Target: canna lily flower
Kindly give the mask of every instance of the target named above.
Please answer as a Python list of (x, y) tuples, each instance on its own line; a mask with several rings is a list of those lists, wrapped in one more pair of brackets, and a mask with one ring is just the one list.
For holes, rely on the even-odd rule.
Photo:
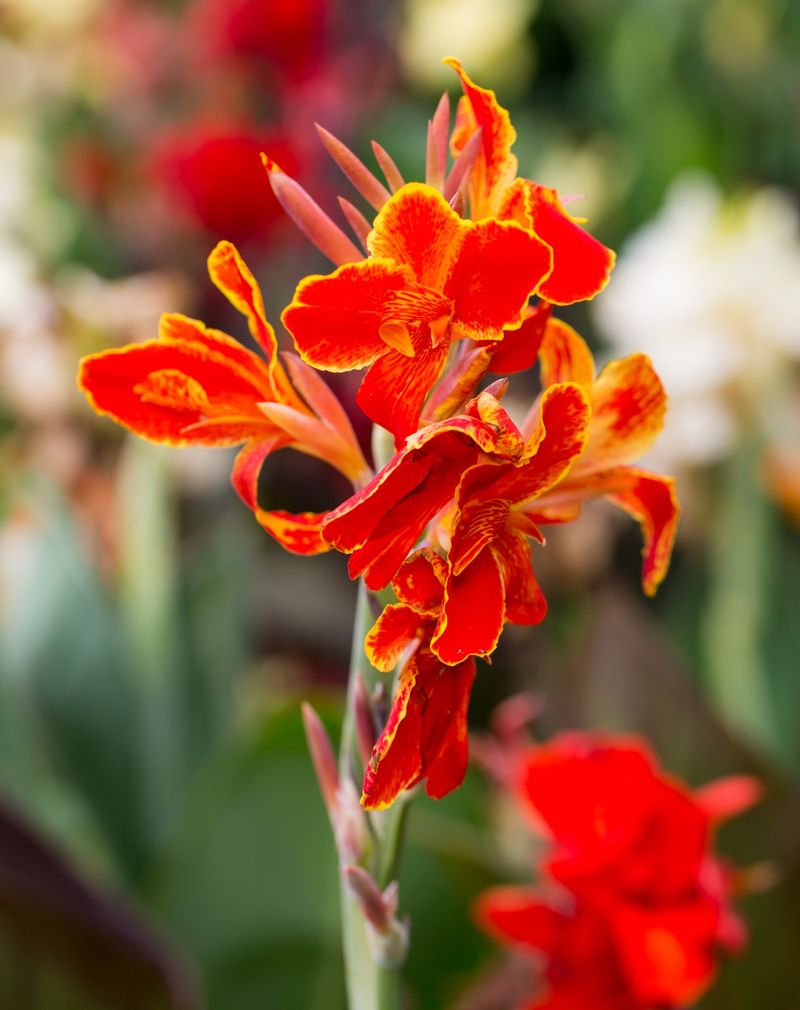
[(107, 415), (139, 436), (160, 444), (241, 446), (232, 470), (233, 487), (269, 533), (290, 551), (308, 555), (330, 549), (319, 535), (323, 514), (260, 510), (257, 502), (257, 485), (261, 468), (269, 453), (288, 446), (331, 463), (359, 487), (370, 473), (345, 412), (320, 378), (295, 356), (286, 355), (287, 374), (278, 357), (276, 334), (266, 319), (262, 296), (253, 276), (233, 245), (220, 241), (207, 261), (211, 279), (248, 321), (249, 329), (264, 355), (255, 354), (228, 335), (180, 314), (163, 315), (158, 339), (86, 356), (80, 363), (78, 383), (96, 412)]
[(541, 865), (542, 885), (537, 889), (502, 887), (482, 895), (476, 910), (479, 923), (502, 942), (544, 954), (547, 992), (530, 1007), (577, 1009), (586, 1005), (634, 1010), (681, 1007), (694, 1003), (714, 980), (719, 952), (739, 952), (745, 943), (745, 928), (730, 904), (736, 877), (712, 852), (714, 825), (748, 808), (759, 796), (758, 784), (749, 777), (733, 777), (692, 792), (661, 770), (643, 740), (586, 733), (565, 733), (544, 746), (530, 748), (518, 761), (518, 797), (539, 831), (550, 837), (550, 852)]
[(539, 350), (540, 378), (544, 388), (569, 381), (579, 384), (588, 397), (592, 412), (585, 449), (576, 464), (559, 484), (538, 500), (530, 518), (537, 523), (558, 522), (576, 518), (583, 502), (601, 495), (640, 522), (644, 536), (642, 582), (646, 595), (654, 595), (668, 568), (680, 511), (673, 479), (630, 465), (651, 448), (663, 427), (668, 397), (647, 355), (635, 354), (608, 364), (597, 376), (593, 356), (584, 340), (570, 326), (559, 320), (549, 319)]
[(393, 580), (392, 586), (399, 603), (387, 606), (365, 639), (365, 652), (376, 669), (389, 672), (401, 661), (397, 689), (385, 727), (374, 748), (365, 774), (362, 803), (366, 809), (381, 809), (390, 805), (402, 790), (409, 789), (425, 778), (427, 794), (438, 799), (459, 786), (463, 780), (468, 762), (467, 711), (472, 684), (476, 675), (475, 663), (471, 658), (454, 666), (446, 666), (430, 650), (430, 639), (442, 605), (446, 565), (440, 555), (430, 549), (422, 549), (406, 559)]
[(424, 183), (405, 184), (383, 204), (366, 239), (369, 258), (342, 264), (329, 276), (311, 276), (301, 282), (282, 318), (304, 360), (317, 369), (343, 371), (370, 366), (358, 394), (358, 403), (371, 418), (394, 433), (398, 444), (416, 429), (423, 402), (445, 366), (453, 340), (501, 341), (505, 330), (519, 326), (528, 299), (550, 272), (552, 256), (547, 245), (516, 222), (488, 220), (474, 223), (461, 218), (438, 190)]
[(473, 219), (515, 220), (547, 244), (553, 251), (553, 270), (537, 291), (542, 298), (559, 305), (593, 298), (607, 284), (616, 255), (579, 226), (585, 222), (568, 214), (557, 191), (526, 179), (516, 177), (519, 162), (511, 150), (517, 137), (508, 112), (499, 104), (494, 92), (474, 84), (456, 59), (450, 58), (443, 61), (455, 70), (461, 81), (464, 93), (458, 105), (455, 128), (451, 138), (451, 150), (456, 157), (480, 131), (480, 146), (468, 184), (471, 215)]

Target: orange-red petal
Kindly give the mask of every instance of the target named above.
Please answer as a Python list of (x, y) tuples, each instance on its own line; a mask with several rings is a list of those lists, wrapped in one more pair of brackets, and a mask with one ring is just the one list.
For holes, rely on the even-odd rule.
[(456, 575), (460, 575), (464, 570), (488, 544), (492, 543), (502, 533), (509, 515), (510, 507), (506, 500), (476, 496), (469, 499), (459, 508), (448, 554), (449, 569)]
[(589, 407), (587, 397), (580, 387), (570, 382), (550, 387), (543, 396), (538, 427), (528, 442), (527, 461), (519, 467), (483, 466), (465, 476), (465, 486), (460, 499), (465, 502), (467, 492), (491, 498), (501, 498), (512, 504), (520, 505), (543, 494), (562, 479), (584, 447), (589, 416)]
[(236, 357), (230, 354), (231, 339), (205, 329), (201, 323), (179, 317), (183, 339), (165, 339), (135, 344), (85, 357), (80, 363), (78, 383), (97, 412), (108, 416), (138, 435), (152, 441), (176, 445), (198, 444), (233, 445), (252, 439), (269, 438), (277, 429), (258, 409), (257, 402), (271, 398), (271, 388), (260, 369), (264, 365), (255, 355), (238, 345)]
[(421, 621), (420, 614), (410, 607), (402, 604), (389, 604), (384, 609), (366, 636), (364, 644), (365, 653), (370, 663), (377, 669), (383, 672), (390, 672), (400, 659), (406, 647), (418, 637)]
[(543, 389), (560, 382), (574, 382), (584, 387), (589, 387), (595, 379), (595, 368), (593, 356), (586, 342), (571, 326), (559, 319), (550, 317), (547, 322), (539, 351), (540, 378)]
[(315, 512), (291, 513), (279, 510), (269, 511), (257, 509), (256, 517), (261, 526), (269, 533), (289, 552), (301, 555), (314, 555), (330, 551), (330, 546), (321, 536), (322, 524), (327, 513), (323, 512)]
[(367, 239), (367, 245), (372, 256), (388, 259), (411, 268), (415, 279), (423, 285), (442, 292), (454, 258), (470, 226), (456, 214), (438, 190), (423, 183), (408, 183), (395, 193), (385, 204), (375, 219), (373, 229)]
[(561, 203), (557, 191), (525, 179), (518, 179), (505, 194), (499, 213), (500, 218), (510, 218), (524, 223), (553, 250), (553, 270), (538, 290), (541, 297), (554, 303), (563, 305), (592, 298), (606, 285), (615, 261), (615, 254), (582, 228), (577, 220), (571, 217)]
[(431, 649), (444, 664), (455, 665), (472, 656), (487, 656), (496, 648), (505, 621), (505, 590), (500, 568), (491, 550), (484, 548), (459, 575), (449, 572), (445, 588), (444, 604), (431, 641)]
[(444, 294), (453, 301), (452, 331), (455, 337), (496, 341), (502, 340), (505, 328), (519, 325), (522, 313), (530, 296), (537, 291), (542, 280), (550, 271), (552, 255), (548, 246), (537, 237), (515, 223), (488, 220), (470, 224), (444, 288)]
[(505, 588), (505, 617), (508, 622), (520, 625), (535, 625), (541, 623), (547, 612), (547, 601), (533, 572), (530, 546), (526, 536), (513, 530), (507, 530), (493, 542), (491, 548), (502, 574)]
[(316, 368), (331, 371), (346, 371), (369, 365), (387, 351), (388, 344), (380, 337), (381, 324), (393, 317), (387, 314), (387, 307), (395, 296), (405, 291), (414, 282), (408, 268), (388, 260), (368, 259), (357, 263), (345, 264), (328, 276), (308, 276), (297, 286), (292, 303), (283, 311), (282, 319), (303, 359)]
[(738, 815), (758, 802), (763, 795), (763, 786), (757, 778), (745, 775), (732, 775), (711, 782), (694, 792), (694, 799), (714, 823), (720, 823)]
[(409, 789), (427, 776), (426, 792), (438, 799), (459, 786), (466, 771), (468, 755), (467, 730), (467, 710), (476, 668), (471, 660), (456, 667), (444, 667), (427, 649), (421, 648), (410, 659), (403, 669), (387, 724), (376, 745), (365, 775), (362, 802), (366, 809), (382, 809), (390, 805), (404, 789)]
[(231, 480), (233, 487), (248, 507), (254, 510), (258, 509), (258, 480), (262, 466), (267, 456), (272, 452), (288, 443), (289, 439), (281, 432), (269, 439), (248, 443), (240, 450), (235, 459), (231, 475)]
[(447, 565), (443, 557), (429, 548), (423, 548), (408, 557), (392, 580), (392, 588), (400, 602), (412, 608), (420, 615), (435, 616), (440, 609), (443, 599), (443, 589), (447, 571)]
[(530, 369), (537, 359), (551, 311), (549, 302), (540, 302), (534, 307), (529, 307), (523, 311), (523, 322), (518, 328), (505, 331), (502, 340), (492, 348), (492, 355), (488, 371), (500, 375), (510, 375)]
[(589, 389), (592, 414), (584, 457), (579, 464), (580, 468), (609, 468), (633, 462), (651, 448), (662, 429), (667, 406), (667, 397), (660, 380), (647, 356), (643, 354), (635, 354), (607, 364)]
[(653, 596), (668, 570), (680, 512), (674, 479), (630, 467), (621, 469), (626, 470), (624, 487), (608, 494), (608, 498), (640, 523), (644, 537), (643, 553), (642, 582), (645, 594)]
[[(408, 436), (418, 429), (420, 416), (426, 397), (446, 366), (449, 348), (446, 343), (425, 347), (421, 345), (422, 335), (411, 337), (420, 349), (411, 360), (396, 350), (390, 350), (371, 365), (365, 375), (357, 394), (357, 404), (373, 422), (385, 428), (394, 435), (396, 448), (400, 446)], [(416, 333), (425, 328), (418, 327)]]
[(277, 342), (274, 330), (267, 320), (261, 291), (254, 277), (234, 245), (226, 241), (220, 241), (208, 257), (208, 269), (211, 280), (225, 295), (234, 307), (246, 316), (251, 334), (264, 351), (268, 360), (272, 361), (277, 351)]
[(464, 94), (458, 105), (456, 125), (451, 142), (454, 157), (462, 150), (467, 141), (477, 130), (481, 129), (481, 148), (470, 178), (471, 217), (479, 219), (493, 214), (498, 200), (515, 177), (517, 170), (517, 159), (510, 151), (516, 139), (516, 132), (511, 123), (509, 113), (498, 102), (494, 92), (475, 85), (456, 58), (448, 58), (444, 62), (455, 70), (461, 81)]

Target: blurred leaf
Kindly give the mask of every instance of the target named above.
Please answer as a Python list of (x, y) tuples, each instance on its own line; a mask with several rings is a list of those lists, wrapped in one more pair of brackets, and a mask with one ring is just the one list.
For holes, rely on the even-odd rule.
[[(195, 983), (185, 964), (134, 911), (116, 899), (106, 897), (80, 879), (63, 858), (0, 799), (0, 923), (7, 957), (0, 970), (3, 993), (16, 1002), (3, 1004), (31, 1010), (63, 1009), (72, 1006), (88, 1009), (86, 999), (91, 999), (91, 1006), (125, 1007), (129, 1010), (191, 1010), (199, 1005)], [(56, 985), (58, 1001), (50, 1001)]]
[(751, 433), (727, 464), (724, 486), (718, 500), (709, 594), (705, 617), (706, 675), (709, 692), (717, 711), (739, 733), (768, 751), (775, 750), (772, 704), (759, 642), (767, 604), (765, 589), (774, 516), (757, 478), (757, 465), (762, 447), (759, 439)]
[[(125, 640), (104, 587), (80, 551), (77, 532), (61, 499), (50, 489), (39, 486), (28, 504), (38, 534), (31, 544), (31, 557), (21, 576), (10, 608), (6, 611), (0, 650), (1, 666), (13, 683), (6, 689), (24, 696), (35, 719), (25, 732), (33, 736), (41, 761), (51, 764), (54, 775), (72, 783), (112, 847), (119, 865), (131, 880), (140, 872), (145, 858), (146, 843), (143, 823), (137, 750), (140, 713), (126, 663)], [(9, 788), (18, 789), (11, 769), (3, 769)], [(35, 804), (37, 797), (17, 793), (20, 803)]]
[(306, 751), (298, 705), (291, 704), (221, 752), (203, 776), (184, 812), (167, 860), (154, 880), (153, 896), (158, 908), (195, 954), (203, 970), (211, 1010), (245, 1010), (258, 1005), (291, 1010), (333, 1010), (344, 1005), (338, 918), (338, 873), (331, 832)]

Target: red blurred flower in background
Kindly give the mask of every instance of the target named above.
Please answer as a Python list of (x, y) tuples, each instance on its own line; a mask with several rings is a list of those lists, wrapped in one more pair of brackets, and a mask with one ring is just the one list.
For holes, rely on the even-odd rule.
[(544, 991), (527, 1006), (552, 1010), (583, 1010), (588, 1006), (611, 1010), (647, 1010), (686, 1006), (698, 999), (714, 980), (721, 954), (740, 953), (746, 942), (746, 929), (730, 903), (737, 887), (736, 871), (713, 852), (714, 828), (719, 822), (746, 809), (759, 798), (759, 784), (747, 777), (726, 778), (694, 792), (661, 770), (643, 740), (588, 733), (565, 733), (547, 744), (519, 753), (516, 780), (518, 801), (540, 831), (550, 839), (549, 852), (539, 865), (539, 888), (500, 887), (483, 894), (475, 907), (479, 924), (502, 942), (543, 955)]
[(297, 158), (285, 135), (275, 130), (259, 128), (249, 123), (229, 121), (207, 121), (202, 119), (174, 127), (163, 133), (157, 142), (150, 170), (161, 188), (165, 190), (171, 207), (180, 213), (185, 222), (199, 224), (209, 232), (235, 242), (244, 243), (257, 238), (267, 240), (275, 222), (283, 219), (283, 213), (270, 187), (265, 184), (259, 153), (266, 148), (274, 150), (287, 166), (295, 167)]

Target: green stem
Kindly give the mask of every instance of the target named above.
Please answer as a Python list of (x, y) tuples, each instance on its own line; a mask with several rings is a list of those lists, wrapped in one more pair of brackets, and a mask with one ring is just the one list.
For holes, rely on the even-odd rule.
[[(379, 963), (371, 943), (370, 928), (356, 897), (343, 875), (340, 881), (343, 944), (348, 1010), (398, 1010), (400, 1003), (400, 985), (399, 966), (389, 966)], [(358, 766), (355, 708), (357, 677), (361, 675), (370, 693), (381, 678), (369, 663), (364, 652), (364, 639), (374, 620), (366, 587), (359, 582), (353, 640), (339, 763), (341, 780), (353, 777)], [(372, 870), (379, 887), (383, 888), (391, 880), (398, 861), (406, 803), (401, 799), (384, 816), (384, 833), (372, 835), (372, 848), (366, 852), (362, 861)], [(384, 872), (391, 874), (384, 883)]]

